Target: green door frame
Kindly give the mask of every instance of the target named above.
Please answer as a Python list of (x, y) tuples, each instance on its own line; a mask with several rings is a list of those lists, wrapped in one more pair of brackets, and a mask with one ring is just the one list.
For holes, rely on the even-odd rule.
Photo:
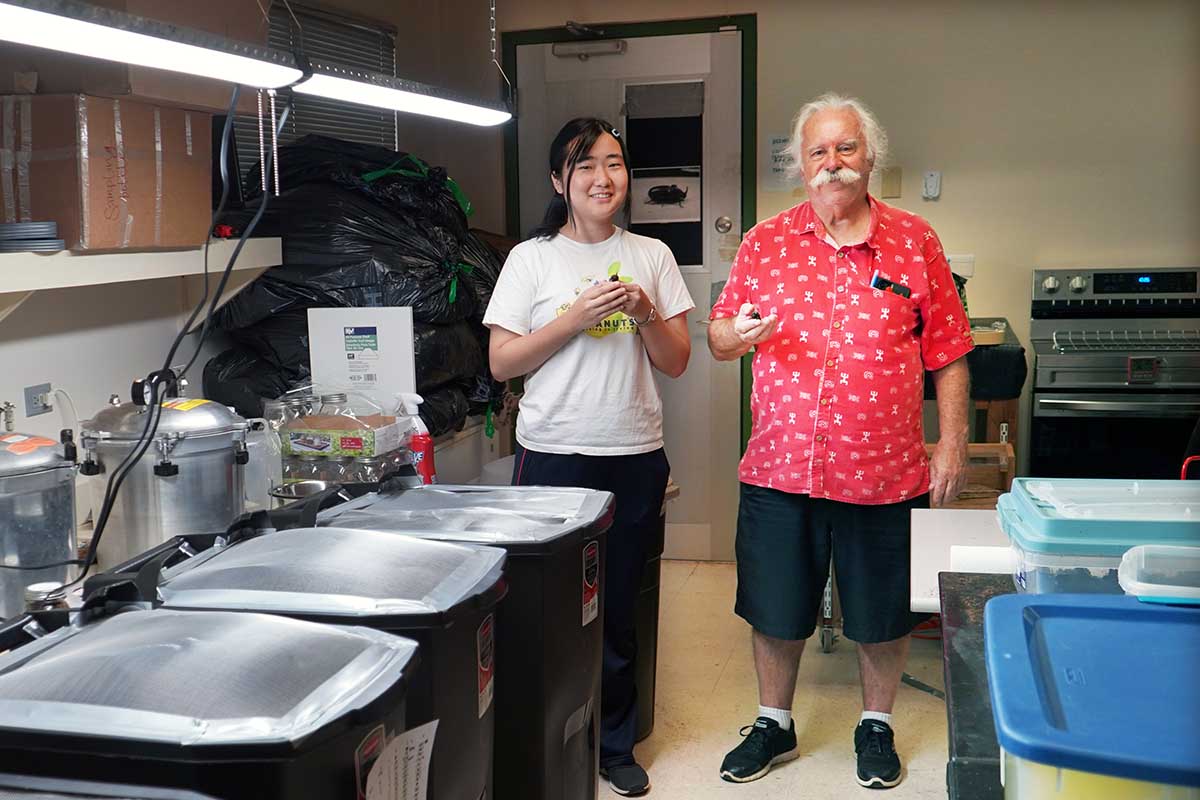
[[(604, 38), (629, 38), (718, 32), (722, 30), (739, 30), (742, 34), (741, 179), (741, 231), (743, 235), (756, 223), (757, 161), (757, 22), (755, 13), (705, 18), (634, 23), (595, 23), (590, 26), (604, 31)], [(518, 126), (521, 118), (518, 113), (511, 124), (505, 126), (504, 137), (506, 188), (506, 219), (507, 235), (521, 240), (519, 195)], [(563, 27), (501, 33), (504, 70), (515, 81), (517, 74), (517, 50), (518, 46), (578, 41), (579, 37)], [(743, 452), (749, 436), (751, 422), (747, 393), (752, 381), (750, 366), (751, 356), (742, 358), (741, 424)], [(517, 105), (519, 110), (520, 86), (516, 85)]]

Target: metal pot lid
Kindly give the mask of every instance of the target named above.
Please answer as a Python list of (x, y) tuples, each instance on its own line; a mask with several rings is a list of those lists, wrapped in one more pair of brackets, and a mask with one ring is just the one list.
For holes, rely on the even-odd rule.
[[(247, 427), (246, 421), (220, 403), (200, 398), (177, 398), (164, 402), (157, 432), (158, 437), (173, 434), (183, 436), (205, 436), (243, 430)], [(83, 435), (94, 438), (124, 440), (135, 440), (141, 437), (149, 407), (126, 403), (116, 406), (108, 406), (83, 424)]]
[(12, 432), (14, 433), (0, 433), (0, 477), (10, 477), (38, 472), (64, 467), (69, 467), (73, 464), (64, 458), (61, 445), (58, 441), (44, 437)]

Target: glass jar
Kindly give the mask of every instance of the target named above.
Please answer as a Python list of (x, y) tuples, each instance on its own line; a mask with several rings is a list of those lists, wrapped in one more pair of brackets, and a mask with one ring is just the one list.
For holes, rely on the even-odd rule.
[(283, 457), (282, 472), (283, 481), (286, 483), (302, 480), (302, 469), (304, 462), (300, 456), (290, 455)]
[(387, 457), (362, 457), (354, 459), (354, 466), (356, 482), (363, 483), (378, 483), (387, 472)]
[(298, 469), (299, 475), (298, 480), (327, 480), (326, 476), (329, 470), (327, 463), (330, 460), (324, 456), (307, 454), (299, 456), (299, 465)]
[(265, 400), (263, 404), (263, 418), (271, 429), (276, 432), (280, 430), (287, 419), (288, 411), (287, 404), (282, 400)]
[(285, 402), (285, 412), (283, 425), (288, 427), (292, 423), (308, 415), (309, 410), (307, 401), (302, 397), (290, 397)]
[(354, 414), (349, 403), (347, 394), (343, 393), (330, 393), (321, 396), (321, 404), (319, 412), (321, 416), (347, 416), (352, 417)]

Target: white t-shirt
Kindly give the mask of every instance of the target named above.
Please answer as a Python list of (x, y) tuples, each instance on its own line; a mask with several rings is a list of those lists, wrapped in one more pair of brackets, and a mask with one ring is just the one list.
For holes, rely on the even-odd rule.
[[(556, 454), (625, 455), (650, 452), (663, 447), (662, 407), (651, 363), (635, 324), (620, 311), (573, 338), (526, 378), (516, 432), (518, 441), (529, 450)], [(523, 336), (537, 330), (567, 311), (585, 289), (616, 274), (641, 286), (665, 320), (695, 308), (672, 254), (663, 242), (619, 229), (602, 243), (579, 243), (563, 235), (526, 241), (513, 248), (499, 277), (483, 321)]]

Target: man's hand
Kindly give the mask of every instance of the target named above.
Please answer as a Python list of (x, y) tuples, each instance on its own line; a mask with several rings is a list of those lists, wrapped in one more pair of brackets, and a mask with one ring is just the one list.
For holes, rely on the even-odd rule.
[(571, 316), (573, 329), (577, 332), (593, 327), (605, 319), (621, 310), (628, 299), (624, 283), (605, 281), (589, 288), (581, 293), (568, 312)]
[(965, 442), (951, 441), (943, 437), (935, 447), (930, 462), (930, 507), (940, 507), (954, 501), (965, 486), (967, 475), (968, 452)]
[(744, 344), (753, 347), (769, 339), (775, 332), (778, 322), (777, 316), (772, 314), (764, 318), (758, 319), (751, 315), (755, 313), (755, 308), (752, 304), (746, 303), (741, 306), (737, 315), (734, 319), (733, 326), (734, 331)]

